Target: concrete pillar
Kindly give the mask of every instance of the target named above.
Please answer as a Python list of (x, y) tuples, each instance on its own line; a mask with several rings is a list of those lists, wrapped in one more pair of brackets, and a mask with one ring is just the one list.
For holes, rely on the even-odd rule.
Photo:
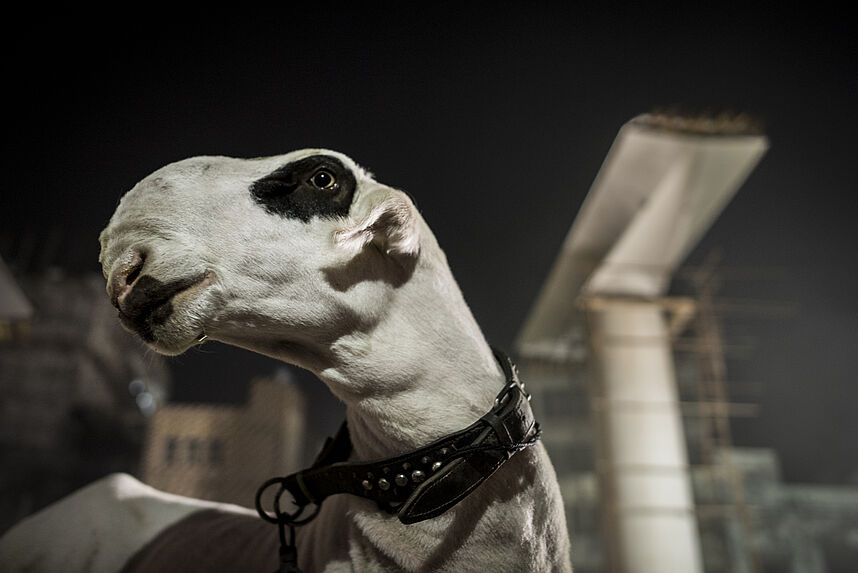
[(602, 458), (600, 484), (604, 491), (606, 526), (610, 529), (612, 570), (624, 573), (702, 573), (702, 559), (695, 515), (685, 442), (675, 380), (674, 367), (666, 321), (658, 302), (601, 299), (598, 307), (591, 309), (594, 353), (601, 389), (597, 403), (597, 418), (600, 422)]

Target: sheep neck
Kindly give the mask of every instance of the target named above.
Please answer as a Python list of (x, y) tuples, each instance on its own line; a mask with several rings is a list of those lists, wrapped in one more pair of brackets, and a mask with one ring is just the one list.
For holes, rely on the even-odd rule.
[(342, 337), (331, 349), (332, 365), (317, 373), (345, 403), (354, 449), (354, 458), (363, 460), (396, 455), (422, 446), (469, 425), (489, 410), (504, 381), (504, 376), (445, 263), (439, 266), (422, 265), (408, 283), (396, 291), (389, 301), (387, 312), (371, 332)]

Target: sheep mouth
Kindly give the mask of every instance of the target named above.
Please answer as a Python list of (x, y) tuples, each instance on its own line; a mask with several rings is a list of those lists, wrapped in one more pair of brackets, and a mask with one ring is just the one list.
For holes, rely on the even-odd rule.
[(124, 299), (118, 314), (119, 320), (125, 328), (141, 337), (146, 343), (152, 343), (156, 341), (155, 328), (165, 324), (174, 313), (174, 302), (176, 297), (198, 286), (211, 283), (211, 272), (207, 271), (200, 274), (167, 282), (163, 282), (149, 275), (144, 275), (138, 278), (133, 288)]

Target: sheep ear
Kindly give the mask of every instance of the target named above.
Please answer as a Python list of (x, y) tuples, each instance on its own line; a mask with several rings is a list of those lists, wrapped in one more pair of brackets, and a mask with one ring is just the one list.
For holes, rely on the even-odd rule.
[(356, 221), (351, 221), (335, 233), (334, 240), (337, 245), (356, 253), (371, 245), (383, 253), (395, 257), (415, 258), (420, 250), (420, 241), (416, 215), (413, 205), (404, 197), (392, 195), (372, 207), (364, 217)]

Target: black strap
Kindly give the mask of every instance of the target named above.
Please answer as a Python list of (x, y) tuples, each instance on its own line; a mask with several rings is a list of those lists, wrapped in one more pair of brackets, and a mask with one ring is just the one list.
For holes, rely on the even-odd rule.
[[(282, 477), (271, 478), (260, 487), (256, 497), (256, 507), (261, 517), (281, 527), (281, 550), (294, 550), (294, 526), (303, 524), (314, 518), (322, 502), (330, 495), (346, 493), (373, 500), (384, 510), (396, 514), (403, 524), (415, 523), (441, 514), (463, 499), (495, 472), (515, 453), (535, 443), (541, 434), (529, 404), (530, 396), (525, 391), (512, 362), (504, 353), (492, 349), (505, 375), (506, 384), (497, 396), (493, 408), (480, 419), (468, 427), (411, 452), (390, 458), (365, 462), (347, 462), (353, 448), (345, 421), (334, 439), (329, 438), (311, 468)], [(279, 484), (273, 517), (262, 508), (261, 497), (265, 490), (274, 484)], [(299, 510), (292, 515), (279, 510), (279, 500), (285, 490), (291, 494)], [(317, 511), (308, 517), (301, 517), (305, 508), (315, 503)], [(286, 541), (284, 529), (287, 525), (290, 529), (290, 542)]]

